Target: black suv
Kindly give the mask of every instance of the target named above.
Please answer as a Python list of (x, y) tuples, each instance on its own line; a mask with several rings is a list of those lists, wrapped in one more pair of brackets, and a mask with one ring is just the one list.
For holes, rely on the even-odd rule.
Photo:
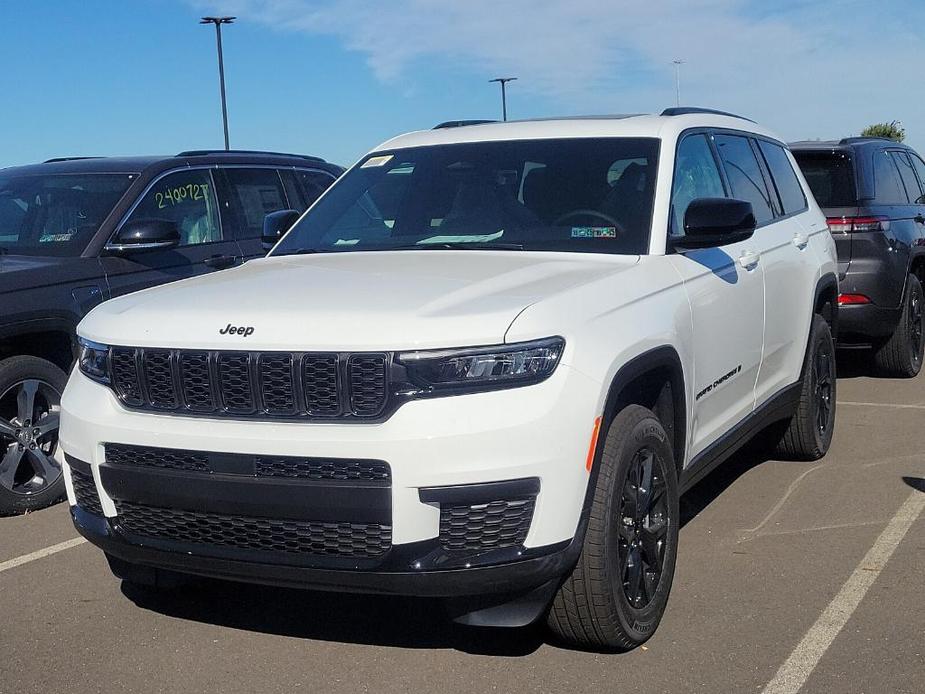
[(923, 284), (925, 280), (925, 163), (911, 147), (882, 138), (852, 137), (837, 141), (792, 143), (790, 147), (817, 201), (825, 214), (837, 246), (840, 281), (839, 310), (839, 342), (842, 346), (871, 345), (876, 366), (883, 372), (899, 377), (913, 377), (921, 370), (923, 355)]
[(53, 159), (41, 164), (0, 170), (0, 515), (22, 512), (50, 504), (63, 496), (64, 482), (55, 459), (60, 396), (75, 356), (74, 328), (88, 310), (103, 300), (156, 285), (235, 265), (266, 252), (261, 239), (266, 214), (290, 218), (308, 207), (344, 170), (340, 167), (311, 156), (239, 151), (190, 151), (167, 157)]

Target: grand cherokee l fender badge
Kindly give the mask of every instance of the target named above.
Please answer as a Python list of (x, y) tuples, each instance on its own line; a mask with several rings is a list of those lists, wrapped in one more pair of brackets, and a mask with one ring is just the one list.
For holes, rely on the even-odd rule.
[(229, 323), (225, 328), (219, 330), (220, 334), (224, 335), (228, 334), (233, 335), (237, 334), (246, 337), (250, 336), (254, 331), (254, 327), (250, 326), (233, 326)]

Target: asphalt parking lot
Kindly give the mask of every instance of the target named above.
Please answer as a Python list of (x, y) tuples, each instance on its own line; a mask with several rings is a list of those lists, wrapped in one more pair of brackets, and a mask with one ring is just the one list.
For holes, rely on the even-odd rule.
[(27, 516), (0, 520), (0, 692), (325, 692), (472, 691), (793, 692), (922, 692), (925, 683), (925, 376), (909, 381), (868, 378), (853, 360), (841, 359), (836, 437), (828, 457), (814, 464), (770, 461), (756, 449), (740, 453), (686, 496), (677, 575), (665, 620), (647, 647), (622, 655), (583, 654), (545, 642), (540, 630), (510, 632), (467, 630), (442, 622), (433, 603), (363, 596), (342, 596), (212, 582), (174, 594), (154, 595), (121, 588), (108, 569), (102, 553), (86, 543), (56, 546), (76, 537), (64, 504)]

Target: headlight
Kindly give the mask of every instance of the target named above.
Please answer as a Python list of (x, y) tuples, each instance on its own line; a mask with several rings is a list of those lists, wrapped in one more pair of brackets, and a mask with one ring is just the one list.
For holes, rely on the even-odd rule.
[(109, 347), (105, 345), (99, 344), (82, 338), (78, 338), (80, 351), (78, 362), (80, 371), (92, 379), (101, 383), (108, 384), (109, 382), (108, 357)]
[(540, 340), (488, 347), (453, 350), (431, 350), (401, 353), (397, 357), (398, 362), (405, 367), (410, 381), (422, 392), (464, 392), (508, 388), (537, 383), (549, 377), (555, 369), (561, 356), (565, 342), (560, 336)]

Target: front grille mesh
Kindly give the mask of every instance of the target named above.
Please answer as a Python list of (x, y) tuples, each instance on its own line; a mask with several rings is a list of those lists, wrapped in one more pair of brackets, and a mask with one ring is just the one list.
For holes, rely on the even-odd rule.
[(263, 416), (328, 419), (343, 417), (376, 418), (384, 412), (389, 402), (389, 354), (383, 353), (342, 354), (271, 352), (232, 352), (113, 347), (110, 354), (111, 385), (125, 406), (143, 409), (239, 417)]
[(534, 496), (522, 499), (512, 500), (497, 500), (485, 503), (469, 505), (441, 505), (440, 514), (440, 540), (442, 547), (448, 551), (462, 551), (473, 552), (522, 545), (528, 533), (534, 510)]
[(120, 527), (127, 533), (138, 536), (201, 545), (213, 545), (249, 550), (362, 558), (379, 557), (391, 548), (391, 527), (387, 525), (274, 519), (231, 515), (154, 507), (135, 503), (116, 501)]
[(78, 471), (71, 467), (71, 479), (76, 499), (77, 505), (83, 510), (101, 516), (103, 513), (98, 493), (92, 476)]
[(209, 472), (208, 454), (204, 452), (160, 448), (109, 443), (105, 445), (105, 458), (107, 463), (119, 465), (130, 465), (197, 472)]
[(302, 459), (287, 457), (271, 457), (261, 456), (256, 459), (255, 469), (258, 477), (275, 477), (295, 479), (369, 481), (373, 480), (386, 481), (391, 480), (390, 469), (386, 462), (371, 460), (329, 459)]

